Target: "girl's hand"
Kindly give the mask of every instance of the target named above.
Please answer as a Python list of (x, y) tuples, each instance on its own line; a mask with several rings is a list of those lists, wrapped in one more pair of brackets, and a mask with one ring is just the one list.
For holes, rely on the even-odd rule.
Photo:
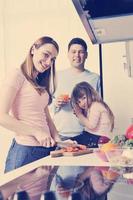
[(38, 142), (39, 142), (40, 146), (48, 147), (52, 147), (55, 146), (55, 141), (54, 140), (50, 135), (50, 134), (42, 132), (40, 133), (38, 133), (34, 136)]
[(77, 117), (82, 114), (82, 111), (80, 107), (76, 104), (73, 106), (73, 112)]

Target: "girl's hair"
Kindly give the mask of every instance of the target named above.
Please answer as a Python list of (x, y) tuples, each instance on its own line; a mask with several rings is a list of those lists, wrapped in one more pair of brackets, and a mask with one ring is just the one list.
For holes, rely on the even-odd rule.
[[(93, 186), (92, 182), (90, 178), (86, 178), (83, 182), (83, 187), (82, 187), (76, 190), (78, 191), (75, 191), (82, 195), (82, 198), (85, 200), (96, 200), (105, 199), (103, 200), (107, 199), (107, 194), (111, 189), (113, 185), (113, 182), (109, 182), (108, 187), (109, 188), (105, 188), (107, 189), (101, 191), (101, 193), (97, 193), (93, 187)], [(80, 178), (77, 182), (77, 185), (79, 180), (80, 182)], [(75, 186), (76, 188), (76, 183)]]
[[(89, 83), (85, 82), (81, 82), (77, 84), (76, 85), (73, 89), (71, 96), (71, 104), (73, 108), (73, 105), (77, 104), (79, 98), (83, 97), (83, 95), (86, 95), (87, 97), (88, 106), (90, 107), (93, 101), (94, 102), (99, 102), (105, 107), (108, 112), (111, 124), (111, 131), (113, 130), (114, 126), (114, 116), (108, 105), (103, 101), (99, 94)], [(83, 112), (84, 114), (84, 111)]]
[(57, 50), (58, 53), (59, 51), (59, 47), (57, 43), (51, 38), (47, 36), (39, 38), (36, 42), (35, 40), (35, 42), (31, 47), (27, 56), (23, 63), (21, 65), (21, 69), (24, 75), (29, 82), (30, 82), (40, 95), (41, 95), (46, 89), (50, 96), (50, 102), (52, 99), (51, 97), (55, 91), (56, 87), (56, 79), (55, 66), (55, 62), (53, 62), (53, 65), (48, 69), (45, 72), (41, 73), (38, 74), (37, 78), (34, 77), (34, 74), (36, 71), (35, 67), (33, 63), (33, 56), (31, 53), (33, 46), (37, 49), (39, 49), (42, 45), (47, 44), (53, 44)]

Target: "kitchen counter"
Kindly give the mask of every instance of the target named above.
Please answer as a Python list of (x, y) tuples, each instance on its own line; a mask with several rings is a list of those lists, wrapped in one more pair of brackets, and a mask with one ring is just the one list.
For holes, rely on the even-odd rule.
[[(72, 190), (71, 184), (77, 180), (76, 178), (81, 173), (85, 173), (85, 178), (89, 177), (91, 173), (91, 177), (93, 177), (92, 181), (94, 182), (95, 187), (97, 187), (97, 182), (94, 178), (98, 176), (96, 175), (101, 176), (101, 180), (104, 180), (106, 184), (108, 182), (111, 188), (111, 192), (108, 193), (108, 199), (110, 200), (115, 199), (119, 199), (117, 197), (121, 193), (118, 191), (123, 191), (123, 187), (128, 189), (128, 197), (124, 191), (123, 197), (119, 197), (123, 200), (125, 199), (130, 200), (132, 199), (133, 192), (132, 190), (133, 170), (133, 166), (127, 167), (129, 166), (120, 166), (116, 162), (115, 166), (111, 166), (109, 162), (105, 162), (98, 158), (95, 153), (92, 153), (79, 156), (73, 156), (56, 157), (54, 158), (50, 156), (41, 159), (31, 163), (12, 171), (5, 174), (1, 174), (0, 183), (0, 190), (6, 199), (17, 191), (23, 191), (23, 186), (27, 185), (38, 184), (41, 179), (45, 180), (45, 183), (43, 185), (44, 189), (44, 193), (50, 190), (55, 191), (57, 197), (62, 194), (56, 187), (57, 181), (56, 177), (61, 177), (61, 180), (65, 181), (69, 186)], [(100, 188), (103, 188), (107, 185), (101, 181)], [(85, 186), (84, 182), (82, 182), (82, 186)], [(47, 166), (50, 166), (48, 170)], [(64, 192), (65, 194), (65, 187)], [(112, 187), (113, 183), (113, 189)], [(106, 191), (105, 194), (106, 197)]]
[[(78, 156), (64, 156), (52, 158), (51, 156), (46, 156), (48, 157), (43, 158), (31, 163), (17, 169), (12, 171), (5, 174), (0, 174), (1, 175), (0, 186), (7, 183), (8, 182), (25, 174), (39, 167), (46, 166), (112, 166), (109, 162), (105, 162), (103, 161), (99, 158), (97, 156), (95, 153), (91, 153), (89, 154)], [(116, 162), (115, 166), (119, 166), (118, 162), (117, 164)], [(126, 165), (122, 165), (120, 166), (124, 166)]]
[(65, 156), (52, 158), (51, 156), (46, 156), (48, 157), (43, 158), (31, 163), (17, 169), (12, 171), (5, 174), (1, 174), (0, 186), (4, 184), (29, 172), (39, 167), (44, 166), (98, 166), (96, 165), (103, 166), (109, 166), (109, 164), (108, 162), (104, 162), (95, 155), (95, 153), (90, 153), (92, 154), (88, 154), (79, 156)]

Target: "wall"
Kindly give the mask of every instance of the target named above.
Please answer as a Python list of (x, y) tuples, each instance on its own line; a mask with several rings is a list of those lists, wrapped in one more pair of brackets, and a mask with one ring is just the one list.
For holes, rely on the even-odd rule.
[(103, 44), (103, 68), (104, 88), (104, 95), (105, 101), (109, 104), (113, 111), (115, 116), (115, 133), (118, 134), (124, 134), (127, 127), (132, 123), (133, 115), (133, 103), (132, 105), (133, 99), (133, 78), (129, 77), (127, 72), (124, 68), (124, 63), (126, 63), (125, 54), (126, 54), (125, 49), (125, 42), (115, 42), (117, 43)]
[[(36, 39), (41, 36), (46, 35), (53, 37), (59, 43), (60, 47), (60, 55), (57, 60), (57, 68), (58, 70), (62, 69), (67, 68), (69, 64), (67, 58), (67, 46), (69, 41), (74, 37), (83, 37), (89, 45), (89, 51), (91, 56), (86, 65), (95, 66), (91, 68), (97, 71), (98, 61), (99, 60), (91, 58), (96, 58), (97, 52), (92, 50), (97, 49), (97, 46), (93, 46), (90, 41), (85, 30), (71, 1), (63, 0), (65, 1), (59, 0), (30, 0), (26, 1), (26, 0), (21, 1), (13, 0), (1, 0), (3, 9), (2, 14), (3, 21), (2, 25), (3, 33), (3, 41), (1, 41), (5, 48), (4, 49), (5, 68), (13, 67), (15, 66), (19, 66), (25, 57), (29, 49), (29, 48)], [(61, 61), (65, 60), (65, 62)]]

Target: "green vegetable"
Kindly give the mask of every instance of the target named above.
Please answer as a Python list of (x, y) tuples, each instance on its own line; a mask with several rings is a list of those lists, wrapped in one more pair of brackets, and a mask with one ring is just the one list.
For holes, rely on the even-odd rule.
[(124, 144), (126, 140), (126, 139), (125, 135), (116, 135), (116, 137), (115, 135), (113, 139), (111, 139), (111, 143), (118, 144), (121, 146), (124, 145)]
[(124, 146), (127, 147), (133, 148), (133, 139), (130, 139), (126, 141)]

